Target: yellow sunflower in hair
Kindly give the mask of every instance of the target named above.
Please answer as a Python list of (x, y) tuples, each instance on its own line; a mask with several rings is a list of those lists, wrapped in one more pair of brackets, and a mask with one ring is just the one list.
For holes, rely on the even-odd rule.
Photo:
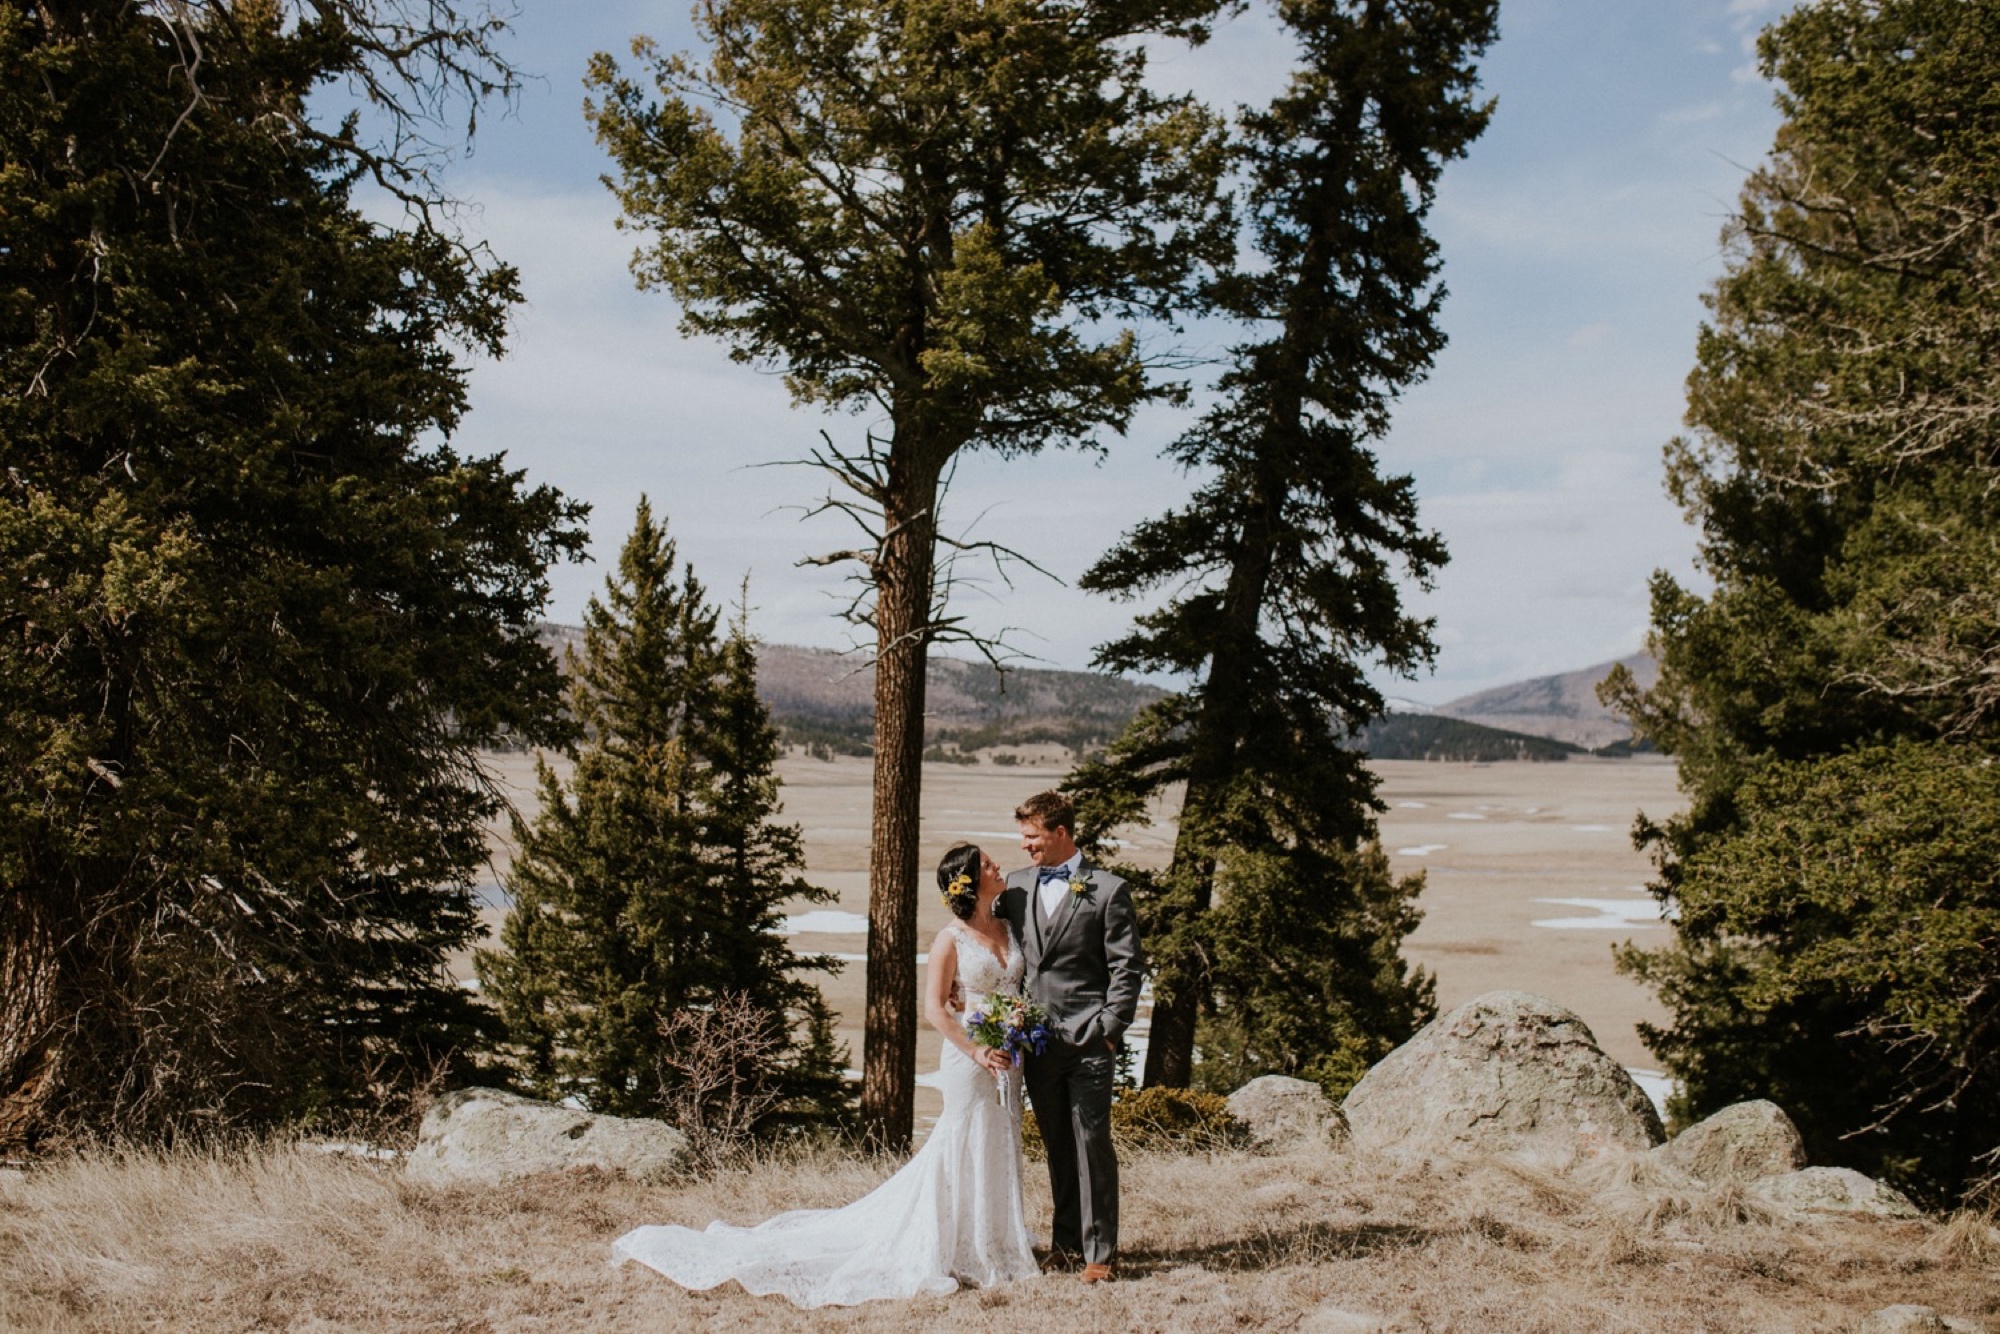
[(973, 883), (972, 878), (969, 874), (962, 872), (956, 876), (952, 880), (941, 893), (942, 900), (948, 905), (956, 898), (965, 893)]

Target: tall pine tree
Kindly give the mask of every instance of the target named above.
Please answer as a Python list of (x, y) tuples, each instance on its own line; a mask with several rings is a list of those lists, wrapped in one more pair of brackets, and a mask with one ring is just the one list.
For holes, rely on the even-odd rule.
[[(1373, 660), (1406, 672), (1430, 659), (1429, 626), (1403, 611), (1397, 577), (1423, 579), (1446, 558), (1442, 542), (1419, 527), (1410, 479), (1382, 474), (1370, 445), (1384, 434), (1395, 395), (1424, 376), (1442, 344), (1437, 248), (1424, 227), (1440, 171), (1484, 129), (1490, 110), (1475, 100), (1474, 60), (1495, 35), (1494, 0), (1285, 0), (1278, 12), (1302, 48), (1303, 64), (1269, 108), (1244, 116), (1240, 150), (1257, 264), (1221, 277), (1212, 291), (1216, 310), (1260, 332), (1233, 350), (1217, 403), (1170, 454), (1205, 479), (1184, 507), (1142, 524), (1084, 575), (1085, 588), (1127, 597), (1168, 585), (1182, 591), (1097, 655), (1102, 668), (1177, 673), (1197, 683), (1148, 710), (1102, 762), (1077, 778), (1086, 815), (1100, 832), (1138, 813), (1151, 796), (1184, 783), (1172, 862), (1141, 897), (1157, 991), (1144, 1082), (1187, 1086), (1204, 1010), (1225, 1027), (1242, 1071), (1346, 1068), (1404, 1038), (1429, 1013), (1429, 986), (1395, 958), (1419, 881), (1392, 881), (1379, 857), (1361, 850), (1373, 832), (1373, 777), (1344, 740), (1385, 708), (1364, 674)], [(1239, 900), (1216, 913), (1217, 892)], [(1277, 893), (1284, 903), (1242, 902)]]
[(787, 1039), (772, 1067), (743, 1075), (783, 1094), (791, 1114), (837, 1116), (843, 1104), (843, 1059), (830, 1040), (830, 1017), (816, 988), (799, 975), (838, 966), (825, 958), (795, 955), (781, 932), (781, 909), (788, 901), (825, 902), (831, 895), (804, 882), (799, 830), (778, 823), (777, 735), (755, 690), (755, 651), (740, 620), (725, 634), (693, 571), (677, 571), (676, 547), (644, 498), (615, 575), (586, 611), (583, 647), (571, 660), (570, 706), (586, 737), (566, 782), (545, 761), (539, 768), (542, 809), (533, 824), (515, 823), (518, 854), (506, 882), (514, 903), (502, 931), (505, 952), (482, 953), (478, 964), (486, 994), (498, 1004), (525, 1078), (544, 1097), (576, 1097), (593, 1109), (620, 1114), (657, 1113), (676, 1078), (661, 1031), (663, 1018), (735, 995), (746, 996)]
[(823, 507), (858, 520), (861, 539), (818, 563), (853, 563), (859, 592), (848, 613), (875, 641), (875, 726), (863, 1118), (877, 1143), (903, 1148), (911, 1137), (918, 1011), (916, 912), (925, 695), (930, 647), (968, 634), (942, 605), (950, 579), (938, 567), (955, 545), (938, 514), (957, 461), (973, 449), (1015, 458), (1051, 446), (1090, 446), (1104, 430), (1123, 430), (1138, 405), (1162, 394), (1125, 319), (1171, 319), (1202, 262), (1227, 248), (1217, 203), (1218, 134), (1192, 98), (1160, 96), (1147, 76), (1148, 48), (1167, 36), (1201, 36), (1216, 0), (711, 0), (696, 11), (709, 50), (700, 59), (634, 43), (642, 80), (600, 55), (592, 64), (590, 117), (619, 170), (617, 189), (627, 224), (647, 234), (634, 272), (681, 301), (687, 332), (723, 338), (736, 359), (780, 369), (797, 402), (866, 415), (869, 427), (815, 455), (830, 488)]
[(2000, 323), (2000, 100), (2000, 4), (1992, 0), (1824, 0), (1799, 7), (1763, 35), (1758, 50), (1784, 116), (1772, 153), (1745, 185), (1688, 383), (1688, 435), (1668, 446), (1668, 487), (1700, 531), (1706, 595), (1655, 576), (1652, 643), (1663, 669), (1649, 692), (1620, 675), (1608, 692), (1678, 764), (1688, 809), (1643, 833), (1661, 865), (1655, 893), (1675, 907), (1672, 947), (1621, 953), (1623, 965), (1658, 988), (1673, 1021), (1645, 1037), (1686, 1089), (1676, 1114), (1696, 1117), (1748, 1096), (1778, 1099), (1796, 1118), (1814, 1161), (1861, 1167), (1941, 1204), (2000, 1175), (2000, 882), (1991, 870), (2000, 797), (1988, 775), (2000, 741)]
[(443, 966), (477, 931), (471, 894), (494, 801), (477, 754), (500, 738), (557, 739), (559, 674), (533, 634), (551, 560), (581, 547), (577, 509), (492, 459), (463, 456), (450, 445), (465, 407), (463, 348), (498, 354), (515, 280), (433, 229), (370, 222), (351, 195), (370, 162), (412, 189), (413, 177), (307, 112), (315, 88), (353, 76), (418, 104), (482, 61), (487, 25), (458, 26), (452, 5), (430, 6), (428, 29), (364, 0), (317, 5), (0, 0), (0, 642), (0, 1146), (72, 1131), (138, 1137), (372, 1109), (480, 1040), (480, 1012)]

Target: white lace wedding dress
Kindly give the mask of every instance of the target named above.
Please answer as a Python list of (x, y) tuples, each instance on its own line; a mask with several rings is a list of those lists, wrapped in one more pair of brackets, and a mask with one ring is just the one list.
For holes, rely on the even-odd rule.
[[(753, 1294), (778, 1294), (805, 1308), (953, 1292), (961, 1283), (984, 1287), (1036, 1275), (1022, 1193), (1020, 1134), (1021, 1089), (1018, 1069), (1001, 1080), (947, 1042), (938, 1073), (944, 1108), (929, 1137), (906, 1165), (871, 1193), (839, 1209), (790, 1211), (748, 1228), (713, 1222), (703, 1232), (680, 1226), (640, 1226), (613, 1243), (617, 1261), (637, 1260), (690, 1289), (704, 1290), (734, 1279)], [(1010, 930), (1007, 962), (1004, 966), (973, 932), (954, 921), (959, 983), (969, 1010), (998, 989), (1018, 993), (1023, 970), (1020, 945)]]

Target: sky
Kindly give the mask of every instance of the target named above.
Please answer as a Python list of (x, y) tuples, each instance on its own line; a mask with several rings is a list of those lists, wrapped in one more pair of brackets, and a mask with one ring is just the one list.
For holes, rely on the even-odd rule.
[[(1778, 120), (1751, 46), (1781, 0), (1502, 0), (1501, 37), (1480, 65), (1484, 92), (1498, 101), (1491, 128), (1444, 175), (1431, 224), (1444, 258), (1446, 348), (1427, 381), (1404, 395), (1379, 454), (1385, 470), (1414, 477), (1424, 523), (1442, 533), (1452, 557), (1429, 591), (1409, 589), (1410, 605), (1435, 620), (1436, 668), (1408, 681), (1377, 674), (1389, 694), (1424, 703), (1626, 655), (1643, 644), (1649, 575), (1661, 568), (1697, 585), (1694, 534), (1663, 492), (1661, 447), (1678, 431), (1703, 294), (1723, 267), (1718, 236), (1746, 173), (1767, 152)], [(665, 50), (693, 49), (696, 38), (680, 0), (522, 0), (505, 51), (532, 77), (510, 109), (483, 114), (469, 154), (448, 169), (447, 185), (470, 204), (464, 226), (520, 270), (525, 297), (505, 357), (474, 366), (460, 449), (494, 454), (590, 506), (593, 562), (555, 570), (551, 618), (573, 623), (602, 584), (643, 492), (666, 517), (682, 557), (721, 600), (746, 587), (752, 632), (766, 641), (846, 648), (856, 644), (840, 572), (799, 567), (800, 558), (852, 544), (843, 519), (803, 514), (821, 490), (809, 470), (780, 466), (814, 447), (821, 429), (855, 440), (868, 421), (795, 410), (777, 374), (732, 363), (720, 342), (682, 338), (671, 297), (636, 290), (627, 267), (639, 234), (617, 230), (617, 205), (600, 178), (611, 169), (582, 115), (584, 63), (599, 50), (627, 59), (632, 36), (647, 33)], [(985, 632), (1002, 632), (1031, 665), (1086, 669), (1095, 646), (1123, 634), (1135, 609), (1076, 591), (1074, 578), (1126, 528), (1184, 498), (1191, 482), (1157, 454), (1187, 418), (1158, 408), (1095, 453), (1055, 452), (1012, 462), (966, 456), (943, 511), (948, 527), (1015, 546), (1055, 577), (1023, 571), (965, 586), (953, 609)], [(1281, 84), (1290, 59), (1284, 35), (1255, 7), (1196, 52), (1159, 52), (1154, 79), (1224, 105), (1263, 101)]]

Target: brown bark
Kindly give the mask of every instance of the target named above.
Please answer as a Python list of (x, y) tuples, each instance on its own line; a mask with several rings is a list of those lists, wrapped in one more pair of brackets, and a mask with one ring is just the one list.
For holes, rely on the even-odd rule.
[(861, 1122), (869, 1143), (885, 1151), (906, 1152), (912, 1139), (918, 1004), (916, 919), (922, 751), (935, 561), (934, 508), (939, 471), (924, 465), (892, 487), (898, 499), (885, 515), (888, 535), (877, 561), (875, 614), (877, 635), (869, 907)]
[(53, 1037), (57, 962), (53, 941), (31, 894), (18, 893), (9, 908), (7, 928), (0, 940), (0, 1154), (22, 1153), (42, 1123), (44, 1109), (55, 1088), (59, 1061)]

